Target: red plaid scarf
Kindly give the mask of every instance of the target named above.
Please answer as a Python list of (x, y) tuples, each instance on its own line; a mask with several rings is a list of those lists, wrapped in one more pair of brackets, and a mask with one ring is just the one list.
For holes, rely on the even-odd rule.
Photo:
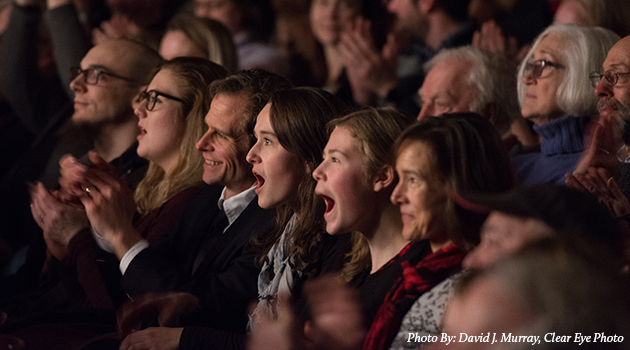
[(380, 307), (363, 344), (363, 350), (383, 350), (388, 349), (399, 330), (403, 318), (413, 304), (421, 295), (461, 269), (461, 261), (466, 254), (454, 244), (452, 244), (427, 256), (415, 266), (410, 266), (409, 261), (402, 262), (403, 276), (398, 279), (386, 296), (383, 303)]

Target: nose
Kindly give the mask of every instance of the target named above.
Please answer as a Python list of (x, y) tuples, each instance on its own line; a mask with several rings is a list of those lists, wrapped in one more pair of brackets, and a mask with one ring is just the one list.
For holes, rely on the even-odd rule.
[(324, 173), (323, 168), (324, 164), (323, 162), (313, 171), (312, 175), (315, 180), (319, 182), (324, 180)]
[(529, 85), (533, 84), (536, 78), (534, 78), (533, 73), (533, 69), (525, 70), (525, 71), (523, 75), (523, 82), (525, 85)]
[(598, 83), (594, 91), (594, 92), (596, 96), (605, 97), (613, 97), (613, 91), (612, 87), (608, 84), (606, 83), (606, 79), (602, 77)]
[(423, 119), (425, 119), (432, 116), (433, 114), (433, 110), (432, 103), (424, 103), (422, 106), (420, 111), (417, 117), (418, 122), (419, 121)]
[(199, 140), (196, 144), (195, 146), (198, 150), (203, 152), (206, 151), (213, 151), (212, 142), (210, 141), (211, 137), (212, 130), (208, 130)]
[(390, 201), (395, 205), (399, 205), (403, 203), (403, 189), (402, 180), (398, 182), (398, 183), (394, 189), (390, 197)]
[(258, 153), (259, 142), (256, 142), (249, 151), (246, 157), (246, 161), (251, 164), (261, 163), (261, 159)]
[(134, 109), (134, 112), (136, 116), (138, 116), (139, 119), (143, 119), (147, 117), (146, 100), (141, 100), (141, 101), (137, 103)]
[(86, 90), (86, 86), (83, 80), (83, 74), (78, 74), (70, 83), (70, 88), (76, 93), (74, 94), (87, 91)]

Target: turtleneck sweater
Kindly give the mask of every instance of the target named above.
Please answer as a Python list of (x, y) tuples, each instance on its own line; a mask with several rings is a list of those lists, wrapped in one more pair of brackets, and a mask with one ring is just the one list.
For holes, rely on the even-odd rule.
[(545, 183), (551, 183), (559, 185), (565, 184), (565, 174), (573, 172), (584, 148), (584, 136), (586, 126), (590, 119), (589, 117), (582, 117), (566, 116), (551, 121), (541, 126), (534, 126), (534, 130), (542, 137), (541, 153), (533, 153), (521, 154), (514, 157), (514, 163), (520, 183), (526, 185)]

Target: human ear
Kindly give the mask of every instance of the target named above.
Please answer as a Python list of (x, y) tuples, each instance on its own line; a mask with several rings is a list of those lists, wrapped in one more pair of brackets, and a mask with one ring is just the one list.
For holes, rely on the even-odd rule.
[(390, 187), (394, 183), (395, 179), (395, 172), (392, 166), (388, 165), (384, 165), (374, 176), (373, 181), (373, 188), (375, 192), (379, 192)]

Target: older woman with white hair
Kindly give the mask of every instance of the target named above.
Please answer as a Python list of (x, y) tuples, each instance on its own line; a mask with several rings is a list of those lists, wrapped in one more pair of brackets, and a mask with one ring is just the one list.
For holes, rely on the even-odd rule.
[(519, 179), (524, 184), (545, 183), (564, 184), (566, 173), (572, 173), (584, 148), (584, 136), (586, 126), (590, 119), (597, 111), (597, 99), (589, 81), (589, 72), (599, 71), (608, 51), (620, 37), (611, 31), (600, 27), (586, 27), (568, 24), (556, 24), (549, 27), (539, 35), (519, 68), (517, 85), (521, 114), (535, 124), (533, 129), (542, 137), (540, 153), (531, 153), (515, 156), (514, 161)]

